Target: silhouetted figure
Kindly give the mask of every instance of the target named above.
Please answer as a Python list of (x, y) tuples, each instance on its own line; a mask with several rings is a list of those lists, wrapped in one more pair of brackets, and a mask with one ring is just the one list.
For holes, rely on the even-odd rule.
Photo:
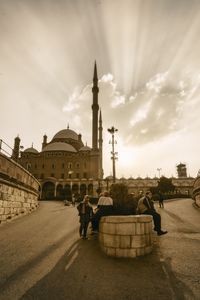
[(72, 205), (75, 206), (76, 198), (75, 199), (75, 194), (73, 194), (72, 197)]
[(159, 199), (159, 206), (160, 208), (164, 208), (164, 202), (163, 204), (164, 200), (163, 195), (162, 195), (160, 191), (159, 191), (158, 195), (159, 197), (158, 201)]
[(92, 219), (93, 215), (93, 210), (91, 205), (89, 202), (89, 196), (87, 195), (86, 194), (82, 202), (81, 201), (77, 207), (79, 214), (80, 218), (79, 223), (80, 221), (80, 226), (79, 231), (80, 237), (84, 238), (82, 239), (87, 239), (87, 231), (89, 223)]
[(157, 231), (157, 235), (162, 235), (167, 233), (167, 231), (163, 231), (161, 228), (161, 218), (160, 214), (156, 212), (152, 198), (152, 193), (149, 191), (148, 191), (144, 194), (146, 195), (139, 200), (137, 210), (139, 214), (143, 214), (150, 215), (153, 217), (154, 225), (154, 230)]

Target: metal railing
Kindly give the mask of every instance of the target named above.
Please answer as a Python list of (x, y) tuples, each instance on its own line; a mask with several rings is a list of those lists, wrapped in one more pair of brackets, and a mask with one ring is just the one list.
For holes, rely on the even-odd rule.
[[(1, 152), (7, 156), (10, 157), (12, 156), (13, 148), (11, 147), (5, 142), (1, 139), (0, 140), (0, 152)], [(8, 152), (9, 151), (11, 152)]]

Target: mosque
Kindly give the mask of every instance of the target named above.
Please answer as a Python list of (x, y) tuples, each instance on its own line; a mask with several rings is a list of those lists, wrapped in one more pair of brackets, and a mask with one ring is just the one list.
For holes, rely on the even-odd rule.
[(47, 135), (43, 136), (42, 148), (41, 153), (32, 147), (20, 152), (20, 137), (15, 138), (13, 153), (12, 158), (18, 161), (22, 166), (30, 171), (39, 181), (41, 185), (41, 199), (71, 199), (71, 194), (80, 195), (88, 194), (91, 195), (97, 195), (97, 191), (99, 188), (99, 182), (103, 179), (102, 152), (103, 141), (102, 134), (103, 132), (101, 111), (99, 111), (98, 96), (99, 91), (98, 82), (97, 67), (95, 61), (92, 92), (93, 96), (92, 109), (92, 147), (85, 145), (82, 140), (82, 135), (77, 133), (70, 128), (63, 129), (55, 134), (51, 141), (47, 142)]

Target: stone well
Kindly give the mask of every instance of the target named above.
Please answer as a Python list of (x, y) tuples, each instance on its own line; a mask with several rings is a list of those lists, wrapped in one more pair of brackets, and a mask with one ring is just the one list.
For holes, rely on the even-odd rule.
[(132, 215), (128, 216), (106, 216), (101, 218), (99, 229), (99, 240), (101, 248), (107, 255), (117, 257), (134, 257), (141, 256), (147, 254), (151, 252), (153, 247), (152, 244), (152, 216), (146, 215)]

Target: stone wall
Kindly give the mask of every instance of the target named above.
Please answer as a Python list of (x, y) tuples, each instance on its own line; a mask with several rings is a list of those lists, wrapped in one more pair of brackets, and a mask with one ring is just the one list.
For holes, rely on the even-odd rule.
[(200, 207), (200, 177), (197, 177), (194, 183), (193, 190), (193, 197), (197, 206)]
[(4, 223), (15, 218), (31, 212), (38, 207), (39, 183), (28, 171), (11, 159), (0, 153), (0, 224)]
[(147, 254), (151, 252), (153, 247), (152, 238), (152, 216), (146, 215), (132, 215), (130, 216), (110, 216), (102, 217), (100, 222), (99, 231), (99, 240), (101, 248), (106, 254), (110, 256), (121, 257), (135, 257)]

